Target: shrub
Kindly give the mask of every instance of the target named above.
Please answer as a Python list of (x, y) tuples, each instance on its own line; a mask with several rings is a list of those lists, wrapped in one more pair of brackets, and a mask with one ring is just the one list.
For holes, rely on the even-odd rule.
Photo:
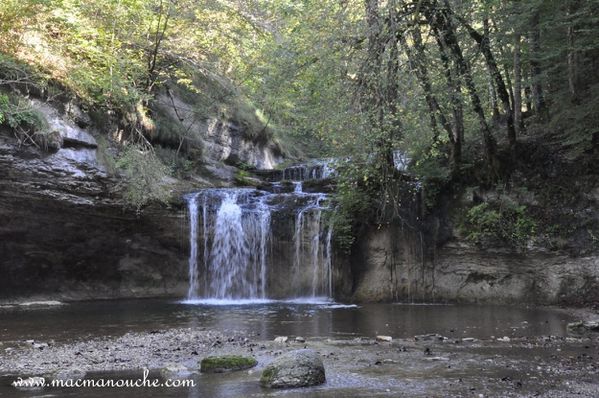
[(133, 207), (139, 212), (143, 206), (152, 201), (156, 201), (166, 203), (170, 196), (169, 192), (165, 184), (164, 180), (168, 175), (168, 169), (158, 158), (153, 150), (142, 148), (136, 145), (129, 145), (125, 149), (117, 161), (116, 166), (123, 172), (125, 179), (125, 199), (127, 203)]
[(30, 104), (23, 98), (19, 96), (11, 96), (4, 94), (0, 94), (0, 124), (5, 124), (13, 129), (22, 128), (32, 132), (39, 131), (47, 129), (48, 125), (43, 115), (39, 112), (32, 108)]
[(535, 234), (537, 226), (535, 221), (529, 216), (525, 205), (518, 205), (508, 201), (500, 201), (496, 202), (486, 202), (473, 206), (466, 212), (466, 216), (461, 228), (466, 234), (466, 239), (476, 244), (482, 245), (497, 242), (506, 243), (514, 247), (524, 247), (530, 238)]

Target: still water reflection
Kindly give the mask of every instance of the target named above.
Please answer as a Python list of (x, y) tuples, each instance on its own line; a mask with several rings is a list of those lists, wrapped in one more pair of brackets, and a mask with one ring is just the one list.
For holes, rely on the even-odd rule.
[(239, 305), (192, 305), (170, 300), (133, 300), (78, 302), (49, 308), (23, 307), (0, 308), (0, 340), (5, 342), (26, 339), (66, 341), (83, 338), (121, 335), (130, 331), (144, 331), (180, 327), (197, 327), (258, 335), (262, 339), (270, 339), (278, 335), (300, 335), (306, 337), (332, 337), (373, 336), (377, 334), (387, 334), (397, 338), (429, 333), (480, 338), (503, 336), (566, 335), (566, 325), (570, 318), (567, 314), (549, 309), (502, 306), (474, 305), (430, 305), (368, 304), (356, 306), (347, 306), (330, 303), (306, 303), (274, 302)]

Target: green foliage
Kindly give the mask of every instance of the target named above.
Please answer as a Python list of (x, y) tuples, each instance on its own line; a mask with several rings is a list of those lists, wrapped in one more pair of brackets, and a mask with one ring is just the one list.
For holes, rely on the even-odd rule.
[(2, 124), (6, 121), (7, 117), (6, 115), (9, 107), (9, 97), (3, 94), (0, 94), (0, 124)]
[(155, 146), (155, 152), (158, 159), (170, 170), (170, 174), (180, 177), (185, 177), (189, 175), (194, 169), (194, 162), (188, 158), (186, 154), (177, 154), (176, 150), (158, 145), (159, 146)]
[(125, 178), (124, 194), (126, 202), (138, 211), (147, 204), (154, 201), (159, 202), (166, 203), (170, 196), (165, 180), (169, 173), (168, 168), (161, 162), (153, 151), (134, 145), (128, 145), (118, 159), (116, 165), (121, 171)]
[(419, 179), (422, 183), (423, 201), (427, 209), (435, 208), (438, 204), (439, 195), (451, 180), (451, 174), (449, 169), (444, 165), (442, 163), (440, 158), (436, 156), (423, 156), (417, 161), (413, 163), (411, 170)]
[(247, 171), (242, 169), (238, 169), (235, 173), (234, 178), (236, 185), (241, 186), (255, 186), (257, 182), (256, 181), (255, 179), (252, 179), (250, 173)]
[(0, 42), (0, 51), (14, 51), (22, 41), (22, 33), (27, 30), (28, 24), (38, 16), (44, 10), (44, 6), (48, 4), (49, 0), (3, 0), (0, 4), (0, 36), (2, 39)]
[[(192, 124), (213, 117), (238, 120), (244, 137), (257, 143), (272, 142), (279, 133), (293, 155), (350, 157), (354, 165), (340, 175), (336, 231), (349, 237), (353, 218), (396, 205), (392, 187), (395, 182), (388, 155), (392, 149), (401, 148), (413, 159), (411, 172), (423, 182), (426, 205), (433, 206), (442, 187), (469, 177), (460, 173), (486, 156), (481, 131), (490, 126), (489, 136), (504, 146), (503, 130), (518, 87), (522, 98), (522, 135), (552, 131), (560, 148), (566, 147), (574, 158), (591, 150), (598, 123), (599, 89), (598, 2), (544, 0), (516, 1), (404, 1), (188, 0), (5, 0), (0, 3), (0, 51), (21, 62), (34, 66), (88, 102), (89, 108), (117, 116), (131, 135), (164, 147), (154, 153), (177, 174), (185, 174), (194, 168), (193, 157), (199, 154)], [(518, 242), (530, 227), (517, 209), (507, 213), (501, 206), (479, 214), (473, 209), (472, 222), (483, 235), (506, 217), (513, 228), (500, 233), (502, 239)], [(42, 121), (21, 103), (0, 95), (0, 122), (8, 126), (43, 131)], [(167, 86), (192, 110), (180, 123), (158, 103)], [(5, 62), (7, 57), (0, 55), (0, 85), (5, 80), (30, 83), (19, 67)], [(488, 38), (498, 71), (495, 75), (468, 27)], [(499, 81), (506, 84), (508, 93), (507, 110), (499, 103)], [(461, 137), (459, 165), (452, 164), (455, 137)], [(452, 47), (443, 49), (438, 34), (456, 41)], [(520, 60), (519, 81), (516, 86), (516, 54)], [(415, 32), (421, 37), (421, 49), (416, 48)], [(502, 220), (494, 220), (492, 211), (498, 211)], [(247, 182), (247, 176), (238, 175), (239, 182)], [(510, 158), (510, 168), (520, 159)], [(133, 195), (139, 204), (142, 195)]]
[(43, 115), (39, 112), (32, 108), (26, 99), (17, 95), (12, 95), (0, 94), (0, 124), (5, 124), (13, 129), (24, 129), (30, 132), (38, 132), (47, 129), (48, 125)]
[(341, 175), (337, 184), (333, 199), (336, 204), (335, 211), (328, 215), (330, 224), (334, 231), (334, 243), (343, 251), (348, 252), (355, 241), (357, 232), (360, 223), (371, 219), (373, 207), (372, 203), (377, 201), (374, 197), (376, 191), (373, 187), (374, 180), (373, 179), (376, 175), (371, 167), (362, 167), (357, 163), (344, 163), (338, 165), (338, 169)]
[(474, 206), (467, 210), (464, 221), (461, 226), (462, 231), (466, 234), (466, 239), (476, 244), (482, 245), (494, 243), (498, 242), (520, 248), (525, 247), (527, 243), (535, 234), (537, 227), (535, 220), (527, 213), (526, 206), (522, 205), (516, 205), (509, 201), (502, 201), (497, 203), (492, 203), (484, 202)]
[(103, 136), (97, 136), (96, 139), (98, 146), (97, 152), (97, 157), (101, 164), (105, 167), (108, 174), (114, 176), (118, 174), (118, 170), (117, 161), (114, 155), (115, 149), (111, 148), (109, 142), (107, 138)]

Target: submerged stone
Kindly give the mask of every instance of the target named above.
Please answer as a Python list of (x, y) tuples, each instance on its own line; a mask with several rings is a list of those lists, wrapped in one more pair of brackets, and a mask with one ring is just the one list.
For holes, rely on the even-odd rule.
[(178, 364), (170, 364), (160, 369), (161, 378), (168, 379), (177, 379), (184, 378), (188, 377), (191, 373), (188, 368), (182, 365)]
[(312, 386), (322, 384), (326, 381), (325, 368), (319, 355), (316, 351), (308, 349), (303, 349), (289, 352), (276, 359), (264, 369), (259, 383), (264, 387), (271, 388), (291, 388)]
[(203, 359), (200, 364), (200, 370), (204, 373), (220, 373), (232, 371), (236, 371), (248, 369), (256, 366), (257, 362), (255, 358), (232, 355), (228, 356), (211, 356)]
[(84, 370), (77, 368), (72, 368), (70, 369), (64, 369), (59, 371), (55, 373), (53, 379), (56, 380), (66, 381), (73, 380), (81, 380), (85, 378), (86, 374)]
[(567, 325), (567, 329), (572, 332), (595, 331), (599, 331), (599, 320), (593, 320), (591, 321), (579, 321), (570, 323)]

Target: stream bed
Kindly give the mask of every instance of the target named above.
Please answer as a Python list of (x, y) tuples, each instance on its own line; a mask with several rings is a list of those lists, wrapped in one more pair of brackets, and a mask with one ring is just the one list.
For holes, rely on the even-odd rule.
[[(217, 301), (188, 303), (165, 299), (93, 301), (50, 306), (0, 306), (0, 397), (26, 396), (153, 397), (358, 397), (387, 396), (391, 397), (498, 396), (599, 397), (598, 340), (596, 336), (568, 335), (567, 324), (575, 319), (570, 312), (555, 309), (481, 305), (389, 304), (344, 305), (323, 300), (264, 301), (239, 303)], [(223, 354), (253, 355), (259, 362), (253, 370), (214, 375), (193, 372), (188, 378), (195, 381), (197, 387), (104, 389), (50, 388), (33, 391), (18, 391), (9, 383), (19, 376), (49, 375), (67, 365), (87, 370), (87, 378), (141, 378), (141, 368), (149, 367), (152, 377), (159, 377), (159, 368), (175, 362), (197, 371), (197, 362), (204, 356)], [(304, 347), (313, 348), (321, 354), (327, 371), (327, 383), (318, 387), (290, 390), (269, 390), (261, 388), (258, 382), (262, 368), (283, 352)], [(392, 342), (376, 342), (376, 335), (393, 336)], [(282, 344), (272, 341), (277, 336), (289, 336), (288, 342)], [(303, 337), (305, 342), (295, 342), (296, 335)]]

